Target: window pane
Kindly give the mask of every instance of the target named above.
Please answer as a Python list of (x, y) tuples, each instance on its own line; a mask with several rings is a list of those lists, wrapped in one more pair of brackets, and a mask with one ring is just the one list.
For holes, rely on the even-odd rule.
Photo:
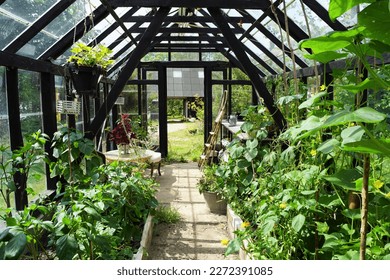
[[(31, 1), (29, 0), (13, 0), (11, 1), (7, 1), (0, 6), (0, 49), (4, 48), (7, 45), (13, 40), (24, 30), (33, 22), (37, 19), (43, 14), (54, 4), (60, 0)], [(8, 27), (12, 26), (12, 28)]]
[[(40, 92), (40, 77), (39, 73), (27, 71), (19, 71), (19, 89), (20, 107), (21, 119), (22, 133), (24, 137), (42, 129), (42, 116)], [(36, 198), (39, 194), (46, 190), (45, 166), (43, 161), (36, 164), (28, 175), (27, 188), (31, 189), (34, 192), (30, 192), (28, 199), (30, 201)]]
[(5, 67), (0, 67), (0, 145), (10, 146), (9, 137), (9, 123), (8, 119), (7, 102), (6, 91), (6, 87), (5, 82), (6, 84), (5, 73)]

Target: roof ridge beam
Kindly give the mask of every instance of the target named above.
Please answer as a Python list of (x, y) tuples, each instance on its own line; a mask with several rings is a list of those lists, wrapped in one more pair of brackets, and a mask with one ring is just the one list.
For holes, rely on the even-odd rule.
[(268, 1), (250, 0), (195, 0), (150, 0), (108, 0), (112, 7), (127, 7), (132, 6), (149, 7), (178, 7), (197, 8), (202, 7), (206, 8), (210, 7), (219, 8), (228, 8), (251, 9), (266, 9), (269, 5)]

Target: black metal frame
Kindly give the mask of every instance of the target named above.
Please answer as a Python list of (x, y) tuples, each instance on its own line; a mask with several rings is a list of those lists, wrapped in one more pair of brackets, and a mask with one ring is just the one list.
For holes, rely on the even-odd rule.
[[(263, 79), (267, 74), (276, 75), (282, 70), (291, 71), (279, 59), (251, 34), (252, 30), (260, 32), (280, 49), (285, 51), (285, 55), (290, 56), (291, 50), (261, 23), (267, 17), (280, 24), (285, 31), (287, 22), (290, 36), (298, 42), (309, 37), (293, 20), (285, 16), (280, 6), (281, 0), (274, 1), (273, 12), (270, 6), (270, 1), (248, 0), (169, 0), (102, 0), (102, 4), (94, 10), (92, 14), (79, 21), (72, 29), (36, 59), (15, 54), (35, 36), (76, 0), (62, 0), (55, 4), (30, 25), (11, 42), (0, 51), (0, 65), (7, 67), (6, 76), (11, 149), (16, 149), (23, 145), (20, 121), (18, 83), (18, 70), (22, 69), (41, 73), (41, 95), (44, 132), (50, 136), (57, 130), (55, 103), (54, 75), (66, 76), (64, 67), (49, 62), (64, 54), (72, 44), (109, 15), (113, 16), (117, 21), (90, 41), (89, 45), (100, 43), (118, 27), (125, 29), (124, 23), (135, 23), (114, 42), (108, 47), (115, 48), (122, 39), (130, 38), (130, 42), (115, 53), (114, 57), (117, 61), (107, 74), (119, 76), (116, 80), (105, 80), (104, 87), (105, 100), (95, 100), (96, 115), (90, 124), (87, 117), (85, 131), (88, 137), (92, 138), (100, 136), (100, 129), (111, 110), (113, 117), (118, 113), (114, 103), (126, 84), (138, 84), (139, 114), (146, 115), (144, 89), (149, 84), (156, 84), (159, 88), (160, 130), (162, 134), (160, 145), (163, 157), (167, 154), (166, 121), (166, 67), (197, 67), (205, 69), (205, 132), (210, 131), (212, 127), (212, 85), (221, 83), (230, 96), (232, 84), (251, 84), (253, 89), (252, 100), (254, 105), (262, 98), (282, 131), (287, 125), (283, 116), (275, 105), (272, 94), (265, 86)], [(167, 52), (169, 59), (174, 52), (191, 52), (199, 54), (199, 61), (187, 62), (140, 63), (141, 59), (147, 52)], [(302, 68), (297, 71), (296, 76), (303, 79), (316, 73), (327, 76), (333, 69), (344, 68), (348, 65), (345, 60), (331, 62), (326, 65), (308, 66), (299, 56), (295, 56), (295, 63)], [(309, 9), (334, 30), (348, 30), (338, 21), (330, 21), (327, 10), (314, 0), (303, 0), (305, 7)], [(203, 52), (220, 52), (228, 59), (230, 63), (201, 61)], [(182, 7), (198, 9), (199, 15), (182, 16), (177, 13), (169, 14), (171, 7)], [(238, 67), (248, 75), (251, 81), (232, 81), (232, 67)], [(19, 188), (16, 193), (16, 207), (21, 210), (27, 202), (26, 190)], [(259, 54), (244, 44), (248, 39), (267, 57), (273, 62), (272, 66)], [(146, 80), (146, 72), (151, 70), (158, 71), (159, 80)], [(127, 7), (131, 8), (122, 16), (117, 18), (114, 9), (118, 7)], [(49, 176), (47, 171), (47, 188), (55, 190), (56, 179)], [(263, 12), (257, 19), (252, 16), (244, 9), (256, 9)], [(223, 71), (223, 80), (212, 80), (212, 71)], [(153, 8), (144, 16), (133, 16), (142, 7)], [(235, 9), (239, 15), (231, 16), (225, 15), (222, 9)], [(375, 63), (390, 63), (390, 54), (385, 54), (382, 60), (375, 59)], [(138, 68), (138, 80), (128, 80), (135, 68)], [(192, 27), (182, 28), (176, 22), (190, 22)], [(198, 34), (196, 36), (176, 36), (174, 32)], [(133, 46), (134, 50), (122, 58), (117, 59)], [(69, 117), (69, 126), (75, 126), (75, 118)], [(250, 58), (261, 65), (261, 69), (253, 64)], [(14, 177), (17, 184), (21, 179), (19, 174)], [(247, 29), (242, 28), (243, 23), (252, 25)], [(147, 28), (141, 27), (142, 23), (151, 23)], [(227, 111), (231, 113), (231, 102)], [(45, 151), (50, 152), (48, 145)]]

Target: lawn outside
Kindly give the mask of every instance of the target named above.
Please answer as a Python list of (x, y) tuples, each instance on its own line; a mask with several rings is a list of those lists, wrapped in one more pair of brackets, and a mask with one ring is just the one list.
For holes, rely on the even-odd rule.
[(204, 139), (203, 134), (203, 123), (199, 121), (194, 122), (172, 123), (168, 123), (168, 156), (166, 160), (168, 162), (185, 162), (198, 161), (199, 158), (203, 150)]

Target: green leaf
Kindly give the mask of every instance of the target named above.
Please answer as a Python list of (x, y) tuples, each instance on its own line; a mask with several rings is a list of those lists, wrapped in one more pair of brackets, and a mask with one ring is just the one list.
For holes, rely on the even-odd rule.
[(231, 254), (237, 253), (240, 249), (242, 244), (242, 240), (240, 238), (236, 238), (232, 240), (231, 240), (228, 245), (225, 254), (225, 256), (227, 256)]
[(292, 228), (297, 232), (299, 232), (303, 226), (305, 222), (305, 216), (301, 214), (299, 214), (293, 218), (292, 221)]
[(62, 223), (65, 225), (71, 225), (72, 221), (71, 220), (68, 216), (64, 216), (62, 219)]
[(382, 155), (389, 157), (390, 157), (390, 139), (366, 139), (368, 140), (363, 140), (351, 143), (346, 143), (342, 148), (343, 150), (352, 152), (365, 153), (375, 154)]
[(340, 142), (336, 139), (332, 138), (322, 143), (317, 149), (317, 151), (321, 152), (325, 154), (329, 154), (329, 153), (333, 152), (334, 148), (339, 146), (340, 144)]
[(324, 91), (325, 92), (321, 92), (312, 96), (308, 99), (300, 104), (298, 108), (301, 109), (309, 108), (311, 107), (319, 101), (325, 96), (329, 94), (328, 92)]
[(279, 98), (276, 103), (279, 105), (286, 105), (294, 101), (296, 101), (302, 99), (304, 95), (302, 94), (295, 94), (297, 95), (292, 95), (284, 96)]
[(375, 109), (368, 107), (362, 107), (352, 112), (342, 111), (333, 115), (327, 119), (321, 128), (325, 128), (339, 125), (348, 124), (352, 122), (361, 123), (361, 122), (366, 123), (377, 123), (382, 121), (386, 119), (386, 115), (375, 110)]
[(342, 143), (343, 144), (351, 143), (356, 142), (361, 140), (363, 135), (364, 135), (364, 129), (360, 126), (353, 126), (345, 129), (341, 132), (341, 136), (343, 140)]
[(317, 61), (323, 63), (327, 63), (334, 60), (343, 58), (347, 56), (349, 54), (347, 53), (341, 53), (334, 51), (325, 51), (315, 54), (305, 54), (304, 56), (308, 59), (316, 60)]
[(360, 209), (344, 209), (342, 212), (342, 213), (344, 216), (353, 220), (359, 220), (361, 217)]
[(251, 162), (243, 159), (241, 159), (237, 161), (236, 164), (240, 169), (243, 169), (249, 167), (251, 164)]
[[(310, 135), (311, 134), (315, 131), (316, 131), (323, 125), (324, 121), (324, 120), (312, 115), (307, 118), (300, 123), (299, 127), (293, 127), (285, 132), (291, 134), (291, 138), (295, 140), (296, 140), (298, 135), (305, 131), (310, 131)], [(304, 135), (300, 137), (306, 137), (306, 134), (304, 134)]]
[[(365, 123), (378, 123), (386, 119), (386, 115), (375, 110), (375, 109), (368, 107), (363, 107), (351, 112), (349, 111), (341, 111), (329, 117), (323, 122), (319, 119), (318, 120), (317, 126), (313, 125), (312, 127), (301, 127), (299, 133), (305, 130), (309, 131), (302, 135), (297, 138), (298, 140), (309, 136), (313, 134), (322, 129), (328, 128), (329, 127), (347, 124), (355, 122), (358, 123), (362, 122)], [(302, 122), (303, 125), (305, 122)]]
[(374, 0), (331, 0), (329, 4), (329, 16), (332, 21), (333, 21), (340, 16), (355, 6), (362, 3), (371, 3), (376, 1)]
[(351, 40), (346, 39), (342, 38), (334, 38), (327, 36), (322, 36), (320, 37), (304, 40), (299, 45), (300, 49), (311, 49), (313, 53), (313, 54), (317, 54), (325, 52), (333, 52), (339, 50), (348, 46), (351, 44)]
[(15, 218), (11, 217), (7, 217), (6, 220), (6, 225), (10, 227), (11, 226), (16, 226), (17, 224), (17, 220)]
[(263, 225), (262, 228), (262, 234), (266, 235), (270, 233), (273, 229), (275, 224), (275, 220), (271, 219), (267, 219)]
[(5, 243), (1, 242), (0, 243), (0, 260), (4, 260), (5, 258)]
[(362, 176), (361, 175), (356, 169), (345, 169), (338, 172), (333, 175), (322, 177), (326, 180), (337, 186), (339, 186), (345, 189), (350, 190), (355, 190), (355, 181)]
[(358, 14), (358, 24), (365, 27), (363, 33), (366, 37), (377, 40), (386, 44), (390, 46), (390, 28), (389, 30), (390, 22), (390, 13), (388, 7), (388, 3), (385, 1), (379, 1), (370, 5)]
[(378, 85), (379, 86), (377, 82), (369, 78), (366, 78), (365, 80), (358, 84), (343, 85), (337, 86), (339, 87), (354, 93), (358, 93), (364, 90), (369, 89), (378, 89)]
[(253, 128), (253, 124), (248, 122), (244, 122), (246, 123), (242, 124), (240, 128), (242, 132), (248, 132), (252, 130)]
[(241, 146), (233, 146), (230, 150), (230, 154), (233, 159), (236, 159), (241, 157), (244, 151), (244, 148)]
[(78, 245), (76, 239), (68, 234), (67, 234), (63, 236), (62, 236), (57, 240), (56, 245), (56, 253), (60, 260), (69, 260), (73, 259), (73, 258), (77, 252)]
[(329, 227), (327, 223), (325, 222), (315, 222), (317, 226), (317, 231), (320, 233), (327, 233), (329, 229)]
[(258, 150), (256, 149), (250, 149), (246, 151), (244, 155), (244, 156), (248, 162), (251, 162), (258, 154)]
[(258, 140), (256, 139), (252, 139), (254, 140), (247, 140), (246, 143), (247, 148), (252, 149), (254, 149), (258, 147)]
[(340, 242), (338, 237), (332, 234), (323, 234), (325, 238), (325, 241), (322, 247), (323, 249), (325, 248), (334, 249), (337, 245), (338, 247), (339, 242)]
[(25, 249), (27, 244), (27, 239), (26, 235), (22, 232), (20, 232), (17, 234), (6, 244), (5, 249), (5, 259), (12, 260), (18, 259), (21, 256)]
[(5, 228), (0, 234), (0, 242), (3, 241), (7, 241), (12, 238), (12, 234), (10, 234), (10, 228)]
[(378, 58), (382, 58), (382, 54), (390, 52), (390, 45), (386, 44), (383, 43), (377, 40), (371, 40), (368, 44), (367, 48), (368, 48), (367, 52), (369, 52), (368, 55), (374, 56)]
[(310, 190), (306, 191), (302, 191), (301, 194), (304, 195), (312, 195), (316, 193), (318, 191), (314, 190)]
[(83, 210), (93, 217), (94, 219), (99, 220), (101, 219), (101, 216), (94, 208), (90, 207), (85, 207)]
[(16, 186), (14, 181), (12, 180), (13, 181), (9, 181), (7, 184), (7, 188), (12, 192), (16, 191)]
[(80, 151), (86, 155), (91, 155), (94, 150), (94, 146), (93, 142), (90, 141), (85, 139), (84, 141), (80, 141), (79, 146)]

